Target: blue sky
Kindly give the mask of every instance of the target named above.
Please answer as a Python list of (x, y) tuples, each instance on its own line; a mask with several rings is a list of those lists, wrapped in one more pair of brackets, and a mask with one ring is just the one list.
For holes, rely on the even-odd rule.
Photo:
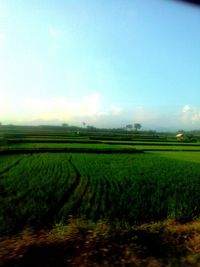
[(30, 124), (60, 124), (64, 122), (79, 125), (84, 121), (88, 124), (100, 127), (122, 127), (130, 123), (140, 122), (145, 129), (180, 129), (198, 129), (200, 120), (200, 9), (170, 0), (96, 0), (53, 0), (0, 0), (0, 119), (1, 123)]

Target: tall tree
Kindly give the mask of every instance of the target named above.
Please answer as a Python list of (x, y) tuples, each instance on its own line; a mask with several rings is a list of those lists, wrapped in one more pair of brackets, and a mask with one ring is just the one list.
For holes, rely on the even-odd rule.
[(132, 130), (133, 129), (133, 125), (131, 124), (127, 124), (126, 127), (127, 130)]
[(139, 123), (135, 123), (134, 126), (135, 130), (137, 131), (141, 129), (142, 125)]

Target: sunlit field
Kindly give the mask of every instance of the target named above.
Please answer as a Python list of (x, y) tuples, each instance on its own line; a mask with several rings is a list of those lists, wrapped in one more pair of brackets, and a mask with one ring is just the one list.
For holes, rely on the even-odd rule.
[(146, 154), (124, 155), (108, 155), (104, 154), (100, 155), (83, 154), (43, 153), (45, 154), (26, 155), (22, 155), (15, 157), (1, 156), (1, 178), (0, 182), (1, 194), (1, 233), (21, 230), (27, 226), (35, 227), (52, 226), (56, 223), (65, 222), (70, 215), (74, 215), (78, 217), (82, 217), (96, 221), (102, 219), (116, 220), (121, 223), (138, 224), (170, 218), (177, 219), (191, 219), (200, 215), (199, 205), (200, 199), (199, 193), (200, 189), (199, 178), (200, 180), (200, 164), (164, 158), (157, 155)]
[[(200, 144), (196, 135), (195, 139), (181, 142), (176, 140), (173, 135), (167, 135), (135, 133), (111, 133), (66, 131), (63, 127), (44, 129), (33, 128), (31, 132), (29, 127), (13, 127), (9, 129), (2, 127), (0, 145), (0, 243), (0, 258), (3, 265), (7, 264), (23, 264), (31, 266), (40, 266), (38, 262), (33, 261), (35, 253), (43, 256), (44, 260), (50, 266), (54, 266), (56, 261), (61, 266), (63, 261), (81, 266), (81, 261), (85, 260), (84, 266), (91, 264), (96, 266), (129, 263), (139, 266), (143, 264), (154, 264), (161, 267), (166, 261), (170, 264), (177, 264), (181, 260), (187, 264), (191, 261), (196, 265), (200, 258), (196, 246), (198, 239), (192, 235), (199, 236), (200, 200)], [(77, 254), (80, 245), (82, 254)], [(107, 257), (113, 257), (110, 261), (106, 262)], [(120, 245), (124, 252), (120, 253)], [(51, 254), (53, 260), (48, 260)]]

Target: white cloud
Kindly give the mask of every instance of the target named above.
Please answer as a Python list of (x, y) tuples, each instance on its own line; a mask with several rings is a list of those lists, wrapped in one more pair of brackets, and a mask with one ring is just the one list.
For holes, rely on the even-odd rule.
[(71, 124), (81, 125), (83, 120), (87, 123), (99, 127), (121, 127), (129, 123), (133, 124), (133, 123), (137, 122), (141, 123), (143, 128), (162, 126), (176, 128), (193, 129), (199, 127), (200, 123), (200, 108), (187, 105), (184, 106), (179, 113), (160, 112), (159, 110), (150, 108), (146, 109), (145, 107), (141, 106), (134, 107), (130, 109), (126, 109), (112, 103), (109, 105), (105, 106), (105, 99), (100, 93), (96, 92), (81, 97), (73, 98), (74, 99), (64, 96), (59, 96), (46, 99), (38, 97), (32, 98), (27, 98), (27, 97), (15, 99), (8, 96), (2, 91), (0, 94), (0, 121), (4, 123), (9, 123), (28, 124), (35, 121), (35, 125), (37, 122), (46, 123), (60, 123), (65, 122)]
[(81, 97), (78, 99), (70, 99), (64, 96), (55, 97), (50, 99), (31, 98), (17, 99), (7, 99), (5, 103), (5, 99), (1, 98), (0, 105), (0, 111), (1, 119), (6, 117), (7, 118), (14, 123), (17, 122), (28, 122), (36, 120), (44, 120), (48, 121), (53, 120), (71, 122), (80, 120), (80, 122), (85, 118), (91, 121), (97, 121), (101, 117), (107, 115), (115, 115), (119, 114), (121, 110), (119, 107), (113, 106), (107, 109), (109, 112), (105, 112), (102, 101), (102, 96), (98, 93), (93, 93), (93, 94)]
[(193, 123), (194, 123), (198, 122), (199, 124), (200, 120), (200, 112), (199, 112), (195, 114), (194, 114), (191, 119)]
[(105, 107), (103, 103), (103, 98), (100, 93), (96, 92), (89, 95), (80, 97), (76, 99), (72, 99), (64, 96), (60, 96), (49, 99), (33, 98), (13, 99), (9, 98), (5, 99), (1, 98), (0, 105), (0, 121), (7, 123), (28, 124), (34, 122), (37, 124), (37, 122), (66, 122), (72, 124), (82, 124), (82, 121), (86, 121), (88, 125), (91, 124), (97, 126), (101, 126), (105, 124), (105, 121), (109, 121), (112, 128), (113, 121), (118, 121), (123, 115), (124, 110), (120, 107), (116, 105), (112, 105)]
[(101, 110), (100, 97), (100, 95), (96, 93), (96, 94), (89, 95), (75, 101), (73, 101), (65, 97), (58, 97), (47, 100), (35, 99), (28, 99), (25, 104), (27, 108), (32, 113), (33, 119), (37, 119), (38, 118), (47, 120), (49, 119), (68, 120), (72, 120), (74, 116), (75, 117), (91, 116), (95, 116), (99, 114)]
[(185, 105), (182, 110), (183, 113), (185, 113), (189, 112), (191, 108), (190, 107), (189, 105)]
[(191, 107), (187, 105), (182, 109), (182, 115), (181, 120), (184, 124), (185, 126), (190, 127), (190, 126), (195, 127), (199, 127), (200, 117), (200, 108), (196, 107)]

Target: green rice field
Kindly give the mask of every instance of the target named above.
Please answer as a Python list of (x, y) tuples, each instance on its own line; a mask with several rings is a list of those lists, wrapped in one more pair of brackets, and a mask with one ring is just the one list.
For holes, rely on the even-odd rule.
[[(100, 258), (95, 258), (96, 252), (107, 261), (106, 251), (111, 251), (110, 246), (117, 249), (109, 255), (117, 257), (123, 247), (125, 262), (134, 262), (135, 266), (153, 266), (146, 263), (160, 267), (168, 261), (173, 266), (173, 262), (183, 261), (190, 262), (192, 258), (195, 263), (200, 262), (200, 256), (194, 256), (197, 241), (193, 235), (199, 238), (200, 200), (200, 144), (198, 135), (183, 141), (178, 141), (173, 134), (155, 134), (100, 131), (92, 132), (65, 129), (61, 127), (29, 127), (1, 126), (0, 131), (0, 263), (9, 263), (4, 267), (27, 266), (65, 266), (59, 263), (60, 259), (70, 258), (73, 263), (66, 266), (93, 266), (93, 262), (100, 262), (98, 266), (104, 266)], [(38, 263), (34, 264), (35, 254), (45, 257), (45, 264)], [(80, 265), (79, 260), (84, 258), (91, 263)], [(151, 252), (153, 247), (161, 248), (158, 254)], [(80, 247), (84, 248), (84, 256), (80, 256)], [(119, 262), (111, 258), (110, 263)], [(105, 250), (99, 250), (102, 246), (106, 246)], [(155, 264), (159, 257), (161, 263)], [(53, 254), (55, 262), (50, 260)], [(124, 252), (137, 253), (128, 255)], [(78, 253), (78, 259), (73, 253)], [(24, 263), (20, 265), (21, 258)], [(179, 257), (177, 261), (173, 257)], [(180, 247), (184, 244), (184, 249)]]
[(61, 222), (65, 223), (70, 214), (96, 221), (100, 219), (107, 219), (121, 223), (138, 224), (170, 218), (183, 219), (189, 219), (200, 216), (200, 167), (197, 152), (193, 160), (181, 159), (181, 152), (161, 153), (155, 153), (126, 155), (112, 154), (95, 155), (91, 154), (49, 153), (26, 155), (4, 155), (0, 157), (0, 188), (1, 194), (0, 227), (1, 233), (6, 233), (18, 231), (28, 226), (35, 227), (52, 226), (57, 223)]

